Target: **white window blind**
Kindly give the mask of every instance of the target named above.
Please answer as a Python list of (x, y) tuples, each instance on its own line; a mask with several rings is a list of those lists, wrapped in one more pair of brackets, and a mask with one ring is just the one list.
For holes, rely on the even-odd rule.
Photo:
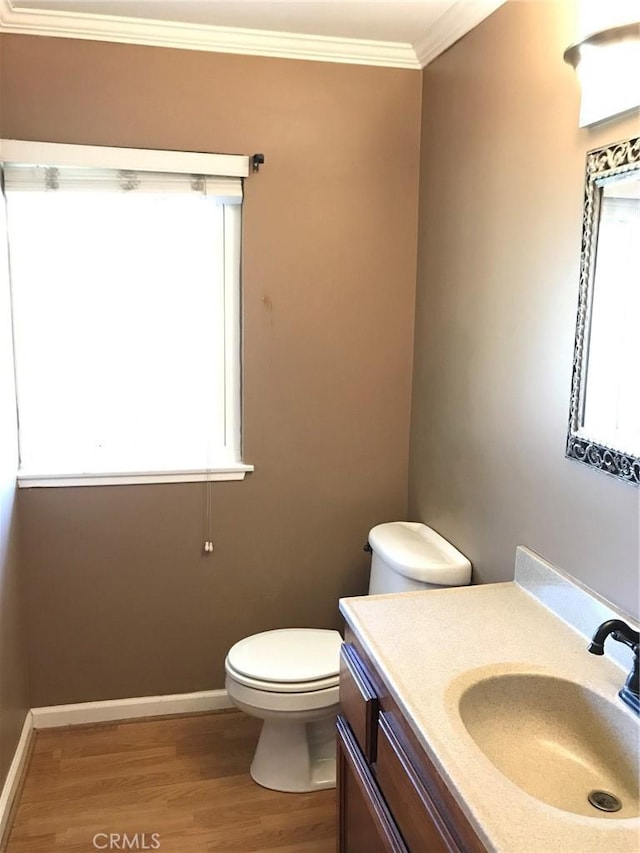
[(23, 477), (92, 476), (188, 472), (205, 474), (242, 466), (240, 434), (240, 255), (242, 186), (241, 179), (174, 173), (4, 163), (4, 187), (7, 203), (20, 442), (20, 472)]

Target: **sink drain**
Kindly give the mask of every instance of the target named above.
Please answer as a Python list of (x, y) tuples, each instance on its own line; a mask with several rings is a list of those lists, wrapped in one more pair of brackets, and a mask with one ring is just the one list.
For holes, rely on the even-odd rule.
[(616, 812), (622, 809), (622, 803), (620, 799), (612, 793), (601, 790), (593, 790), (588, 795), (589, 802), (596, 808), (602, 811), (609, 812)]

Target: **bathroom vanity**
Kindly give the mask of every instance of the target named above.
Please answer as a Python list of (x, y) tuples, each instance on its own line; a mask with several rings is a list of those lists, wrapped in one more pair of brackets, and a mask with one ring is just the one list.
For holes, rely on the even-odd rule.
[(386, 687), (382, 677), (366, 654), (351, 629), (347, 628), (341, 653), (340, 692), (342, 713), (337, 720), (338, 738), (339, 843), (339, 851), (398, 851), (459, 851), (463, 853), (486, 850), (453, 798)]
[[(509, 853), (558, 850), (585, 853), (637, 853), (640, 841), (640, 799), (638, 791), (638, 763), (640, 756), (640, 720), (617, 696), (632, 663), (631, 651), (612, 641), (600, 659), (587, 653), (588, 642), (596, 628), (608, 618), (629, 618), (526, 549), (518, 549), (514, 583), (344, 599), (340, 605), (347, 626), (341, 653), (338, 755), (339, 849), (342, 853), (375, 853), (381, 851), (420, 853), (502, 851)], [(611, 794), (620, 801), (613, 812), (602, 811), (589, 799), (593, 793)]]

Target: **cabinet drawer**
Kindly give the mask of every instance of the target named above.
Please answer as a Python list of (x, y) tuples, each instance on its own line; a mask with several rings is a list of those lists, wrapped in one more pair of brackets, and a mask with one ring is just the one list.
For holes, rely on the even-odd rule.
[(339, 826), (338, 853), (409, 853), (379, 790), (349, 726), (341, 715), (337, 717), (338, 748), (338, 786), (340, 822)]
[(347, 720), (366, 759), (370, 762), (375, 761), (376, 745), (376, 732), (378, 709), (378, 698), (359, 655), (352, 645), (346, 643), (341, 646), (340, 661), (340, 680), (339, 695), (342, 713)]
[(381, 791), (395, 819), (397, 825), (409, 849), (415, 853), (427, 850), (431, 853), (450, 853), (461, 850), (443, 820), (430, 794), (416, 773), (403, 747), (392, 728), (385, 714), (381, 713), (379, 720), (376, 771), (376, 777)]

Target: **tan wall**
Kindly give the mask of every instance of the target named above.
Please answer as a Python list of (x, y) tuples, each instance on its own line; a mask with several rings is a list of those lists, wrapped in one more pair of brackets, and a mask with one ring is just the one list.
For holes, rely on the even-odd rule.
[(266, 165), (246, 182), (244, 288), (246, 458), (257, 470), (243, 482), (213, 486), (215, 552), (211, 558), (201, 556), (204, 489), (200, 484), (23, 490), (20, 495), (28, 576), (34, 705), (215, 688), (223, 685), (223, 658), (230, 644), (251, 632), (283, 626), (338, 626), (337, 597), (365, 591), (367, 560), (362, 548), (371, 525), (405, 515), (416, 256), (421, 74), (416, 72), (16, 36), (2, 36), (3, 136), (53, 141), (241, 153), (265, 152)]
[(425, 70), (423, 86), (423, 128), (417, 306), (409, 504), (410, 517), (428, 521), (466, 553), (474, 564), (476, 583), (512, 579), (515, 547), (524, 543), (632, 613), (638, 614), (638, 546), (639, 490), (564, 458), (576, 309), (585, 151), (639, 132), (638, 117), (609, 122), (594, 130), (577, 129), (578, 87), (574, 71), (562, 61), (563, 50), (573, 38), (573, 3), (509, 2)]
[(246, 455), (257, 471), (244, 482), (213, 486), (215, 554), (201, 556), (204, 490), (199, 484), (21, 491), (34, 705), (219, 687), (226, 648), (246, 633), (283, 625), (337, 626), (336, 597), (365, 590), (367, 559), (360, 549), (371, 524), (405, 516), (421, 95), (423, 85), (421, 208), (409, 517), (427, 520), (471, 557), (479, 583), (511, 578), (515, 545), (527, 544), (630, 611), (638, 611), (638, 491), (563, 458), (577, 290), (584, 151), (637, 130), (634, 120), (613, 121), (594, 131), (577, 130), (578, 86), (561, 53), (573, 36), (570, 3), (509, 3), (441, 57), (424, 73), (3, 35), (1, 134), (25, 139), (264, 154), (268, 163), (246, 186), (244, 289)]
[[(17, 437), (11, 342), (10, 311), (6, 250), (6, 241), (0, 241), (0, 790), (10, 765), (29, 705), (28, 693), (27, 640), (25, 631), (22, 576), (18, 558), (18, 537), (16, 503)], [(4, 206), (0, 204), (0, 234), (5, 232)]]

